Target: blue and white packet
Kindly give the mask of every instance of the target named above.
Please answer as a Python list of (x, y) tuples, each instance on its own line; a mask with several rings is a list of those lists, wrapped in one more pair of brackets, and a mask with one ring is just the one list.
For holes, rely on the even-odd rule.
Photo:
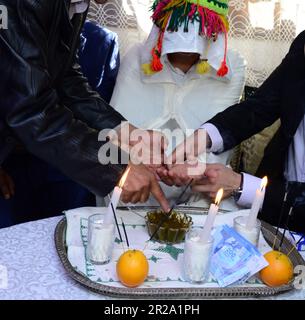
[(221, 287), (226, 287), (235, 284), (242, 284), (262, 269), (269, 265), (268, 263), (261, 253), (257, 250), (258, 249), (241, 236), (232, 228), (227, 225), (217, 227), (213, 235), (214, 239), (213, 254), (211, 259), (210, 272)]

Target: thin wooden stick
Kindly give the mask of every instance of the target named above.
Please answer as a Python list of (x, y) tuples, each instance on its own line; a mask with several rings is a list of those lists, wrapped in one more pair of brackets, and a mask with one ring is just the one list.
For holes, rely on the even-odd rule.
[(278, 251), (281, 251), (281, 249), (285, 236), (287, 229), (285, 229), (289, 227), (290, 216), (291, 218), (292, 213), (294, 208), (292, 206), (289, 211), (289, 212), (286, 223), (286, 228), (285, 228), (283, 233), (282, 236), (279, 247)]
[(112, 202), (110, 202), (112, 210), (114, 216), (115, 222), (117, 229), (119, 235), (120, 241), (122, 245), (123, 253), (125, 250), (124, 245), (120, 230), (117, 219), (116, 213), (114, 208)]
[(125, 225), (123, 221), (122, 216), (121, 219), (124, 232), (127, 245), (128, 249), (129, 247), (129, 242), (126, 230)]
[(302, 241), (304, 237), (301, 236), (299, 240), (296, 242), (295, 241), (295, 246), (292, 247), (292, 248), (287, 255), (288, 256), (292, 253), (294, 249), (298, 251), (297, 248), (298, 244)]
[(286, 205), (287, 198), (288, 194), (288, 192), (286, 192), (284, 198), (281, 209), (279, 218), (276, 231), (273, 244), (272, 249), (273, 251), (276, 243), (276, 242), (279, 231), (280, 225), (283, 218), (284, 213)]
[(115, 210), (112, 203), (111, 202), (111, 206), (113, 213), (115, 221), (115, 222), (119, 236), (121, 242), (123, 242), (123, 241), (119, 227), (116, 215)]

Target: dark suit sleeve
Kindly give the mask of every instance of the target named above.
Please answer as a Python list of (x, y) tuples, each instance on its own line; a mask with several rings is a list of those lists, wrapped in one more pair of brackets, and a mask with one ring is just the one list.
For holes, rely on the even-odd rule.
[(255, 95), (243, 102), (230, 107), (223, 112), (218, 114), (207, 122), (216, 126), (222, 136), (224, 145), (224, 151), (229, 150), (248, 138), (274, 123), (280, 116), (280, 108), (279, 103), (281, 87), (281, 81), (285, 66), (283, 64), (279, 66), (257, 91)]
[[(207, 122), (217, 127), (224, 141), (224, 150), (230, 149), (258, 132), (274, 123), (277, 119), (281, 117), (281, 102), (285, 80), (285, 76), (290, 68), (298, 68), (298, 61), (304, 58), (304, 46), (305, 32), (302, 32), (296, 39), (291, 46), (289, 52), (281, 63), (270, 76), (256, 92), (252, 97), (241, 103), (230, 107)], [(278, 175), (269, 178), (263, 209), (260, 214), (260, 218), (274, 225), (277, 225), (286, 188), (286, 183), (283, 176), (283, 170), (282, 163), (279, 159), (283, 156), (278, 154), (270, 154), (268, 159), (264, 159), (267, 166), (275, 166), (277, 170), (273, 170), (274, 172), (278, 171)], [(289, 227), (293, 230), (305, 232), (305, 204), (295, 209), (294, 215), (290, 222)], [(283, 228), (287, 219), (288, 212), (286, 209), (281, 225)], [(266, 173), (262, 168), (257, 175), (262, 178)], [(281, 152), (280, 148), (276, 148), (277, 152)], [(274, 159), (277, 159), (280, 161), (274, 162)], [(273, 142), (277, 141), (274, 138)]]
[(50, 2), (37, 2), (37, 10), (33, 10), (33, 1), (24, 0), (18, 1), (18, 5), (8, 2), (10, 17), (8, 30), (0, 30), (0, 78), (1, 117), (13, 134), (19, 138), (30, 152), (59, 168), (65, 174), (86, 187), (96, 194), (102, 196), (106, 195), (113, 188), (125, 166), (108, 164), (109, 165), (101, 165), (98, 160), (98, 152), (101, 145), (98, 141), (98, 133), (96, 129), (113, 127), (120, 122), (121, 117), (108, 106), (87, 92), (85, 87), (81, 86), (80, 91), (83, 98), (79, 103), (75, 103), (75, 108), (71, 105), (69, 109), (60, 99), (57, 92), (54, 88), (48, 70), (47, 54), (48, 47), (47, 36), (47, 28), (45, 18), (46, 7)]
[(280, 103), (283, 90), (282, 90), (286, 72), (296, 61), (294, 58), (296, 52), (304, 55), (304, 32), (293, 43), (288, 54), (282, 62), (273, 72), (253, 96), (243, 102), (230, 107), (221, 113), (218, 114), (207, 122), (216, 126), (218, 129), (223, 139), (224, 145), (224, 151), (232, 148), (248, 138), (274, 123), (281, 115)]

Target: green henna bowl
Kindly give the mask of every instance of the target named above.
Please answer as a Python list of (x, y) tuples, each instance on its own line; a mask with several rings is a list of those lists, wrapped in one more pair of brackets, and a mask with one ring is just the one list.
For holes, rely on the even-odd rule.
[[(159, 229), (152, 240), (168, 244), (175, 244), (183, 242), (186, 234), (190, 229), (193, 223), (191, 217), (183, 213), (177, 211), (173, 211), (169, 219), (165, 220), (165, 221)], [(149, 235), (152, 236), (158, 227), (160, 223), (165, 216), (165, 213), (161, 210), (157, 210), (148, 212), (145, 218), (148, 231)]]

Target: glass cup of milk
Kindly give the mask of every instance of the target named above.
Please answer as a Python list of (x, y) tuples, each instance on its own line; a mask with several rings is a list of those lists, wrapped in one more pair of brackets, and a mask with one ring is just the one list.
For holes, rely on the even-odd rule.
[(88, 238), (86, 253), (87, 260), (88, 260), (93, 264), (101, 265), (109, 263), (111, 259), (114, 245), (115, 227), (113, 223), (104, 223), (105, 214), (96, 214), (89, 217), (88, 222)]
[(255, 226), (251, 229), (250, 230), (246, 228), (247, 221), (248, 217), (246, 216), (239, 216), (234, 219), (234, 229), (242, 236), (252, 244), (257, 247), (258, 247), (259, 238), (261, 229), (261, 223), (257, 218)]
[(200, 234), (202, 233), (202, 229), (198, 228), (192, 228), (186, 235), (185, 243), (184, 247), (183, 266), (183, 271), (184, 279), (189, 282), (195, 284), (199, 284), (203, 283), (207, 281), (209, 276), (210, 263), (212, 255), (213, 247), (213, 240), (212, 236), (207, 242), (203, 242), (200, 238)]

